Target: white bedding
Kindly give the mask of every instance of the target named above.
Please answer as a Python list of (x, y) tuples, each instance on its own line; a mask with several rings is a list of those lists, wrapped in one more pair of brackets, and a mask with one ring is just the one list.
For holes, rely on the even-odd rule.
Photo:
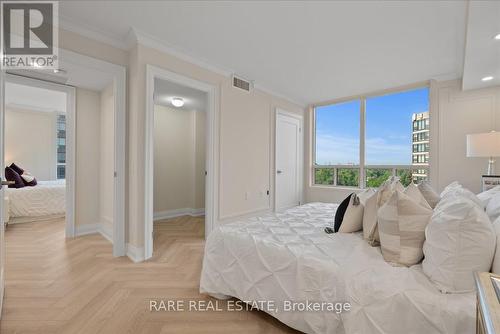
[(53, 181), (38, 181), (37, 185), (33, 187), (13, 188), (6, 188), (6, 196), (9, 201), (9, 212), (11, 217), (34, 217), (64, 214), (65, 212), (65, 197), (66, 191), (65, 180), (57, 180)]
[(475, 333), (475, 294), (441, 294), (422, 272), (421, 265), (410, 267), (393, 267), (384, 261), (379, 247), (370, 247), (362, 238), (362, 234), (327, 234), (323, 231), (325, 226), (332, 226), (336, 204), (312, 203), (279, 213), (271, 214), (221, 226), (211, 233), (207, 241), (199, 291), (223, 298), (232, 296), (245, 301), (274, 301), (279, 311), (284, 301), (289, 300), (303, 302), (349, 302), (352, 310), (338, 314), (329, 311), (319, 312), (267, 312), (291, 327), (309, 333)]

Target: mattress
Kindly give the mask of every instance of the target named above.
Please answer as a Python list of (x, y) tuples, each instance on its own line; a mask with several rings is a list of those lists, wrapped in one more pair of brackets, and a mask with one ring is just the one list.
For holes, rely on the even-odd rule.
[[(333, 219), (337, 204), (311, 203), (284, 211), (219, 226), (207, 239), (199, 291), (220, 298), (234, 297), (247, 302), (258, 302), (259, 308), (275, 317), (292, 328), (309, 333), (475, 333), (475, 294), (442, 294), (423, 273), (420, 265), (409, 267), (393, 267), (384, 261), (379, 247), (371, 247), (362, 238), (362, 233), (344, 234), (325, 234), (324, 226), (333, 226)], [(323, 305), (350, 305), (349, 309), (343, 306), (340, 313)], [(306, 304), (319, 305), (319, 311), (303, 310)], [(290, 303), (297, 306), (296, 311), (290, 311)]]
[(9, 209), (10, 217), (35, 217), (53, 215), (60, 215), (65, 213), (65, 202), (66, 188), (64, 180), (55, 180), (53, 181), (39, 181), (37, 185), (33, 187), (13, 188), (7, 188), (5, 194), (9, 201)]

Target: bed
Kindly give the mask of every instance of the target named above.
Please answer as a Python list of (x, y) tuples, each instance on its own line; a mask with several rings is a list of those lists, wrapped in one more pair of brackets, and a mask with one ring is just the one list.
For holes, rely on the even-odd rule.
[[(235, 297), (244, 301), (273, 301), (276, 307), (272, 309), (262, 309), (292, 328), (309, 333), (474, 333), (476, 308), (475, 293), (455, 294), (442, 294), (425, 276), (419, 264), (411, 267), (393, 267), (385, 262), (378, 247), (372, 247), (363, 240), (361, 233), (347, 234), (325, 234), (324, 226), (332, 226), (337, 204), (311, 203), (279, 213), (275, 213), (223, 225), (210, 234), (207, 240), (199, 291), (220, 299)], [(349, 303), (350, 310), (339, 313), (329, 310), (284, 312), (286, 301), (324, 303)]]
[(37, 185), (32, 187), (14, 188), (6, 188), (6, 197), (8, 200), (9, 212), (10, 218), (14, 218), (18, 219), (25, 218), (56, 216), (65, 215), (65, 205), (66, 189), (65, 180), (55, 180), (51, 181), (38, 181)]

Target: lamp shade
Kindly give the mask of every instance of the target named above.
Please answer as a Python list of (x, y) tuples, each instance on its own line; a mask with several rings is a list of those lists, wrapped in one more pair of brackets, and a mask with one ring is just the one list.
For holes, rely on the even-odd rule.
[(500, 132), (491, 131), (493, 132), (484, 133), (472, 134), (467, 135), (467, 157), (500, 157)]

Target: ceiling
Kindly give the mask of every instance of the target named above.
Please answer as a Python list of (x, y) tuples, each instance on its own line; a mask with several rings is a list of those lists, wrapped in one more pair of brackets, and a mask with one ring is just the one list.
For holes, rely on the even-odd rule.
[(468, 1), (299, 1), (279, 2), (225, 1), (219, 2), (197, 1), (67, 1), (60, 3), (61, 24), (64, 28), (77, 26), (88, 32), (97, 33), (117, 45), (124, 45), (131, 28), (149, 35), (169, 47), (188, 56), (255, 81), (256, 86), (278, 93), (302, 104), (309, 104), (428, 80), (459, 78), (463, 75)]
[[(500, 85), (500, 40), (495, 40), (493, 37), (500, 33), (500, 1), (471, 1), (468, 16), (467, 43), (466, 42), (463, 82), (463, 89), (475, 89), (495, 85)], [(484, 82), (480, 79), (487, 76), (494, 76), (493, 80)]]
[(7, 108), (12, 108), (33, 111), (66, 113), (66, 94), (63, 92), (36, 87), (18, 84), (16, 83), (6, 82), (5, 87), (5, 104)]
[[(155, 104), (157, 104), (180, 110), (193, 111), (206, 111), (207, 100), (207, 96), (205, 92), (164, 80), (159, 79), (155, 79), (154, 94), (154, 98)], [(184, 101), (184, 105), (181, 107), (175, 107), (170, 103), (174, 97), (181, 97)]]

